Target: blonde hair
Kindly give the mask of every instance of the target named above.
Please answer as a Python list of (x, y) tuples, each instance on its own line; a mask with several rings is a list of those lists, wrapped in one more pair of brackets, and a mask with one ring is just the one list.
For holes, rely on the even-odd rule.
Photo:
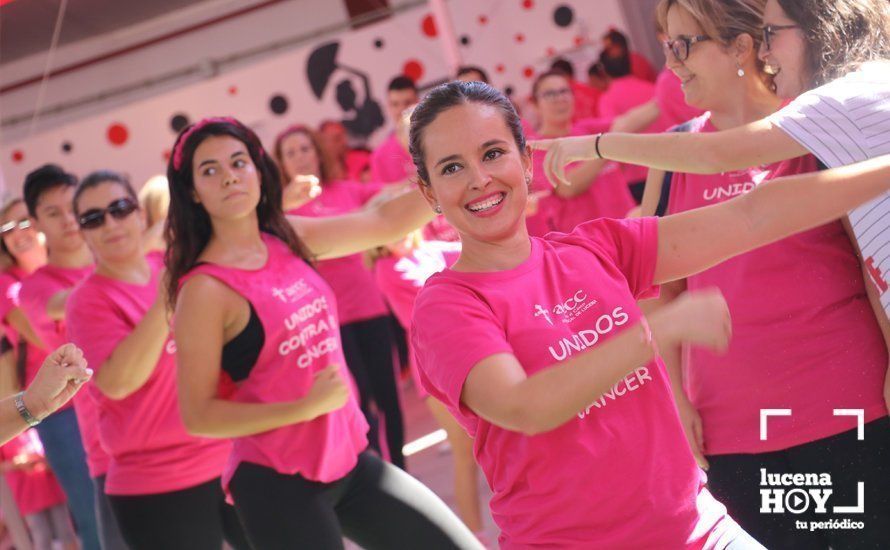
[(701, 27), (707, 36), (728, 48), (740, 34), (748, 34), (753, 40), (752, 54), (759, 73), (772, 88), (772, 80), (764, 71), (764, 64), (757, 56), (762, 40), (762, 32), (763, 16), (766, 0), (661, 0), (657, 8), (658, 23), (663, 29), (667, 30), (667, 14), (671, 7), (678, 6), (687, 11)]
[(166, 218), (170, 202), (170, 197), (168, 181), (166, 177), (162, 175), (156, 175), (147, 180), (138, 193), (138, 199), (142, 207), (146, 214), (147, 227), (152, 227)]

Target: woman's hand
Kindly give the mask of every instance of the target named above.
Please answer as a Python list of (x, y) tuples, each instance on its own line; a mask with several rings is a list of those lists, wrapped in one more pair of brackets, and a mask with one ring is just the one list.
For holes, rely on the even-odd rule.
[(565, 170), (566, 165), (576, 161), (598, 159), (595, 150), (595, 146), (597, 135), (587, 136), (568, 137), (555, 139), (533, 140), (528, 143), (533, 150), (546, 152), (544, 163), (544, 171), (547, 178), (553, 185), (571, 185), (566, 177)]
[(296, 175), (293, 179), (283, 190), (283, 207), (284, 211), (292, 210), (300, 207), (318, 197), (322, 191), (318, 177), (311, 175)]
[(732, 332), (731, 318), (727, 304), (721, 292), (717, 288), (684, 293), (668, 305), (652, 314), (653, 333), (661, 347), (682, 344), (703, 346), (716, 351), (725, 351), (728, 347)]
[(26, 407), (34, 417), (41, 420), (54, 412), (70, 400), (85, 383), (89, 380), (93, 373), (88, 367), (81, 350), (74, 345), (69, 343), (60, 347), (46, 358), (31, 384), (24, 393), (23, 399)]
[(310, 403), (318, 417), (342, 408), (347, 403), (350, 391), (346, 381), (340, 373), (340, 365), (333, 364), (316, 373), (313, 384), (308, 393), (301, 401)]

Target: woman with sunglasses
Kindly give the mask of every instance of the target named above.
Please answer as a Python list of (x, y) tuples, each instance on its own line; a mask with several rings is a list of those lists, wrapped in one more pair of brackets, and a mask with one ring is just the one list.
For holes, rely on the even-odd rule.
[(182, 415), (190, 432), (216, 438), (234, 438), (234, 448), (223, 479), (256, 549), (342, 549), (344, 535), (365, 548), (481, 548), (471, 533), (438, 497), (408, 474), (367, 451), (367, 424), (358, 406), (344, 362), (336, 305), (332, 290), (308, 262), (314, 259), (343, 257), (393, 241), (428, 222), (432, 217), (419, 194), (412, 190), (379, 205), (353, 213), (329, 217), (286, 217), (281, 210), (281, 180), (275, 165), (252, 130), (232, 118), (210, 118), (189, 127), (178, 136), (168, 168), (172, 200), (167, 229), (168, 299), (176, 304), (175, 325)]
[[(790, 159), (809, 152), (831, 168), (890, 153), (890, 140), (886, 138), (890, 120), (890, 6), (886, 0), (768, 0), (764, 12), (760, 55), (768, 72), (773, 74), (778, 97), (796, 99), (769, 117), (731, 129), (712, 133), (645, 135), (612, 134), (533, 144), (535, 149), (550, 150), (544, 167), (550, 179), (562, 182), (565, 163), (586, 159), (605, 158), (666, 170), (689, 173), (718, 173)], [(890, 299), (886, 260), (890, 255), (890, 231), (884, 230), (890, 220), (890, 202), (881, 198), (850, 213), (853, 230), (868, 267), (870, 299), (888, 311)], [(884, 385), (885, 400), (890, 407), (890, 375)]]
[(159, 291), (163, 284), (163, 265), (161, 253), (144, 254), (144, 221), (135, 192), (123, 176), (107, 170), (92, 173), (79, 184), (74, 196), (74, 208), (83, 236), (96, 258), (96, 269), (72, 293), (65, 307), (69, 339), (84, 350), (85, 358), (96, 373), (87, 388), (99, 409), (99, 435), (111, 458), (105, 488), (127, 546), (133, 549), (219, 549), (224, 539), (237, 549), (249, 548), (234, 509), (225, 503), (219, 479), (231, 448), (229, 441), (191, 436), (183, 425), (177, 401), (175, 347), (171, 339), (164, 293)]
[[(571, 231), (578, 223), (599, 217), (624, 217), (636, 206), (626, 182), (617, 164), (598, 161), (581, 163), (573, 168), (569, 175), (570, 185), (559, 185), (554, 188), (544, 177), (543, 168), (544, 154), (537, 154), (535, 158), (536, 168), (529, 187), (537, 198), (537, 205), (526, 220), (530, 234), (539, 237), (550, 231)], [(541, 138), (587, 135), (606, 130), (609, 125), (609, 120), (590, 118), (573, 121), (575, 105), (570, 79), (562, 71), (548, 71), (538, 76), (532, 86), (532, 100), (538, 111), (540, 122), (531, 135)]]
[[(683, 289), (719, 288), (729, 303), (735, 329), (731, 346), (722, 356), (694, 348), (686, 353), (684, 369), (668, 362), (680, 415), (694, 454), (709, 471), (709, 488), (727, 506), (741, 526), (769, 548), (846, 547), (853, 542), (878, 546), (890, 544), (887, 531), (878, 518), (890, 513), (890, 470), (884, 467), (890, 442), (882, 389), (888, 363), (887, 344), (879, 323), (884, 311), (871, 305), (866, 290), (867, 278), (856, 253), (854, 236), (838, 220), (739, 256), (681, 282)], [(689, 132), (706, 133), (729, 129), (769, 116), (783, 103), (771, 90), (772, 80), (757, 57), (764, 0), (666, 0), (659, 5), (659, 18), (666, 24), (672, 48), (667, 64), (683, 82), (686, 101), (708, 112), (686, 125)], [(836, 501), (856, 501), (858, 480), (866, 483), (869, 505), (863, 517), (865, 530), (824, 532), (797, 529), (791, 515), (761, 513), (760, 477), (762, 468), (777, 475), (823, 471), (831, 475)], [(677, 213), (725, 201), (778, 177), (816, 170), (816, 158), (808, 155), (772, 164), (712, 175), (670, 174), (668, 212)], [(647, 183), (643, 214), (652, 215), (661, 196), (665, 173), (653, 168)], [(767, 440), (760, 438), (760, 410), (791, 408), (794, 416), (771, 424)], [(847, 408), (863, 410), (867, 441), (859, 442), (855, 425), (832, 411)], [(693, 47), (681, 46), (688, 37), (700, 38)]]
[[(404, 424), (394, 367), (392, 322), (387, 304), (370, 271), (365, 266), (360, 253), (349, 256), (318, 261), (315, 266), (319, 273), (331, 287), (335, 294), (346, 363), (358, 386), (361, 408), (371, 428), (370, 436), (372, 448), (379, 450), (377, 413), (382, 417), (389, 460), (398, 467), (406, 468), (402, 449), (404, 442)], [(302, 205), (285, 209), (287, 215), (314, 217), (343, 214), (359, 210), (383, 188), (380, 184), (351, 182), (336, 178), (337, 168), (331, 153), (322, 144), (317, 134), (303, 125), (294, 125), (281, 132), (275, 140), (274, 154), (282, 175), (285, 197), (300, 177), (316, 177), (320, 184), (318, 196), (312, 197)]]

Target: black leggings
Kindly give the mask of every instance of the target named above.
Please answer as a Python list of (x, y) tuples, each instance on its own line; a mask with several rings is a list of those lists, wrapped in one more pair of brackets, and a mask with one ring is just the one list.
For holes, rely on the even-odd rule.
[(440, 499), (416, 479), (366, 451), (360, 455), (357, 466), (343, 478), (331, 483), (313, 482), (299, 475), (284, 475), (266, 467), (250, 463), (241, 463), (232, 478), (230, 488), (238, 514), (246, 527), (250, 541), (257, 550), (287, 550), (302, 548), (317, 550), (342, 549), (344, 536), (368, 550), (402, 548), (431, 550), (438, 549), (482, 549), (475, 537)]
[[(708, 471), (709, 487), (713, 495), (727, 507), (730, 515), (749, 533), (769, 549), (825, 550), (830, 546), (833, 550), (890, 548), (890, 419), (885, 417), (865, 425), (864, 441), (859, 441), (855, 430), (780, 451), (756, 454), (713, 455), (707, 457), (710, 467)], [(772, 474), (793, 473), (829, 473), (833, 491), (826, 503), (827, 513), (813, 513), (815, 506), (811, 501), (809, 510), (802, 513), (761, 513), (761, 468)], [(845, 519), (864, 523), (864, 529), (799, 529), (796, 522), (822, 522)], [(855, 506), (857, 502), (857, 484), (864, 482), (864, 513), (833, 514), (833, 506)], [(794, 487), (778, 487), (790, 490)]]
[[(347, 365), (354, 377), (360, 394), (360, 406), (372, 427), (376, 424), (370, 405), (374, 402), (384, 419), (387, 445), (392, 463), (401, 468), (405, 466), (402, 450), (404, 443), (404, 432), (403, 419), (396, 382), (393, 352), (394, 339), (390, 320), (387, 315), (375, 318), (351, 323), (341, 326), (341, 334), (343, 350)], [(377, 448), (376, 433), (373, 429), (369, 435), (373, 447)]]
[(158, 494), (125, 496), (109, 495), (111, 506), (127, 545), (133, 550), (220, 550), (224, 539), (236, 550), (247, 550), (251, 548), (234, 508), (226, 503), (219, 477), (200, 485), (182, 490)]

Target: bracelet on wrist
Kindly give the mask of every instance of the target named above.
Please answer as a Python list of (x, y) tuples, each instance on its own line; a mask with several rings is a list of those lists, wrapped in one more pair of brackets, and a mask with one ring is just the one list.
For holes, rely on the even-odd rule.
[(603, 159), (603, 157), (600, 151), (600, 140), (604, 134), (601, 132), (596, 135), (595, 144), (595, 152), (597, 156), (598, 159)]
[(31, 427), (37, 426), (41, 421), (32, 414), (26, 406), (24, 402), (24, 390), (15, 395), (14, 402), (16, 409), (23, 420)]

